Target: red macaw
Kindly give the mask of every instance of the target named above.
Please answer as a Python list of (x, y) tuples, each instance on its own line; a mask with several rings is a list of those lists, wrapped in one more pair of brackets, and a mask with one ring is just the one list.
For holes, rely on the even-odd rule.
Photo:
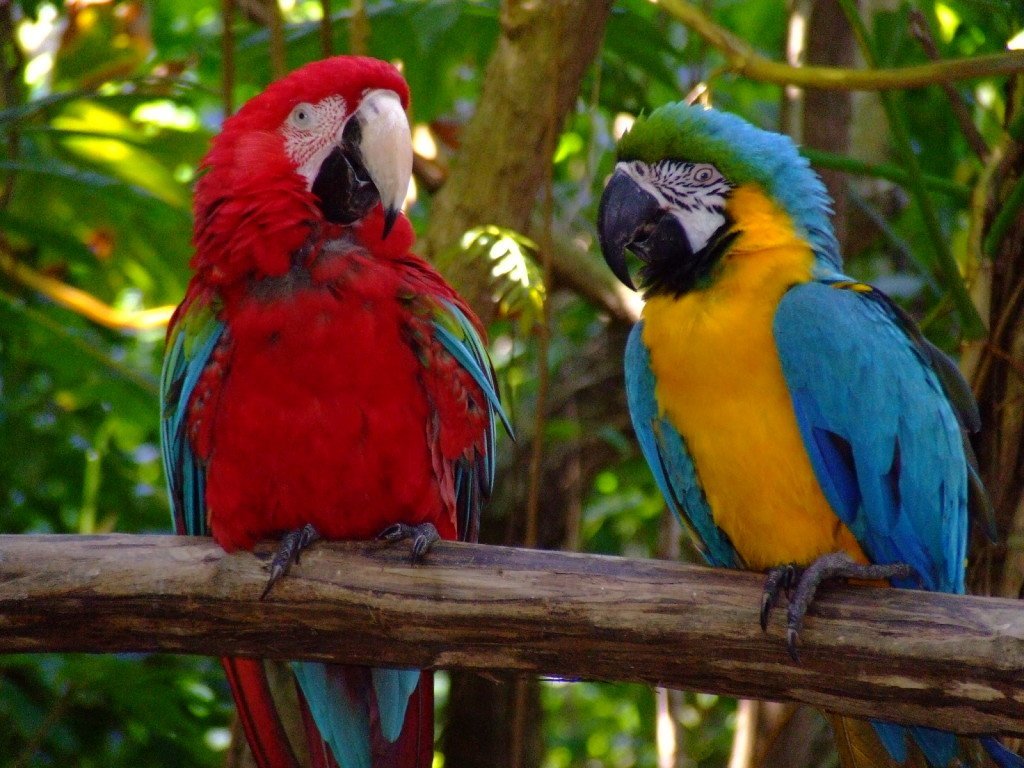
[[(225, 550), (250, 549), (259, 539), (284, 536), (271, 566), (267, 590), (312, 540), (412, 539), (413, 559), (421, 558), (437, 538), (476, 540), (480, 510), (493, 485), (495, 417), (503, 419), (481, 325), (467, 305), (430, 265), (409, 252), (415, 236), (400, 208), (408, 188), (412, 162), (407, 85), (394, 66), (367, 57), (336, 57), (306, 65), (272, 85), (227, 119), (205, 159), (195, 195), (193, 278), (168, 330), (162, 385), (161, 422), (165, 466), (177, 533), (212, 536)], [(433, 756), (432, 674), (415, 670), (371, 669), (300, 662), (294, 664), (314, 767), (430, 766)], [(298, 764), (277, 715), (261, 661), (225, 658), (225, 667), (247, 737), (260, 768), (287, 768)]]

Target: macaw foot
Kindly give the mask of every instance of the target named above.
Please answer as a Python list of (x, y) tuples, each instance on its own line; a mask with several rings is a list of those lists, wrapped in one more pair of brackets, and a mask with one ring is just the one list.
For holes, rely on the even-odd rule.
[(421, 562), (432, 546), (441, 538), (435, 526), (429, 522), (414, 526), (403, 523), (397, 523), (387, 528), (378, 535), (378, 539), (393, 543), (412, 538), (411, 557), (411, 563)]
[(301, 528), (290, 532), (283, 536), (278, 548), (269, 565), (270, 574), (260, 599), (264, 599), (278, 579), (287, 573), (293, 563), (299, 563), (301, 553), (311, 544), (321, 538), (320, 534), (312, 524), (307, 524)]
[(793, 660), (798, 662), (797, 641), (804, 617), (813, 600), (819, 585), (825, 581), (840, 578), (850, 578), (874, 581), (909, 577), (913, 568), (903, 563), (881, 565), (856, 563), (846, 553), (838, 552), (821, 556), (805, 569), (790, 565), (771, 569), (766, 579), (762, 600), (761, 617), (762, 629), (766, 629), (769, 613), (778, 600), (780, 592), (784, 590), (790, 597), (787, 616), (787, 649)]
[(798, 582), (801, 569), (794, 563), (768, 569), (762, 595), (760, 615), (760, 624), (763, 631), (767, 631), (768, 620), (772, 610), (777, 604), (781, 593), (785, 592), (788, 598), (794, 585)]

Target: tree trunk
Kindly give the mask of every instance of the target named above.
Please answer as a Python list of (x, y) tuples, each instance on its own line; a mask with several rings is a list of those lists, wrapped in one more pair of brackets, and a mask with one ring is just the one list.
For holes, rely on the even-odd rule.
[[(850, 91), (808, 89), (804, 96), (802, 128), (802, 141), (806, 146), (839, 154), (848, 154), (852, 111), (852, 99)], [(806, 60), (808, 65), (848, 67), (854, 63), (855, 53), (853, 34), (839, 3), (834, 0), (815, 0), (808, 24)], [(821, 168), (819, 172), (833, 200), (834, 210), (833, 224), (841, 246), (846, 244), (846, 224), (847, 198), (845, 173)]]
[(1021, 194), (1024, 183), (1024, 76), (1010, 81), (1006, 121), (1007, 131), (982, 175), (973, 200), (975, 215), (971, 241), (974, 251), (985, 254), (982, 269), (976, 277), (975, 297), (984, 317), (987, 311), (989, 338), (970, 349), (965, 361), (981, 411), (983, 428), (975, 443), (984, 479), (995, 506), (999, 540), (994, 544), (985, 541), (976, 529), (972, 549), (971, 587), (978, 593), (1021, 598), (1024, 585), (1024, 207)]
[(491, 223), (525, 233), (546, 171), (544, 148), (552, 146), (551, 131), (557, 134), (577, 99), (582, 78), (600, 47), (611, 0), (507, 0), (501, 10), (501, 35), (487, 69), (476, 113), (463, 132), (461, 150), (454, 160), (448, 180), (432, 201), (431, 216), (425, 237), (420, 242), (425, 256), (438, 262), (449, 279), (487, 323), (493, 314), (488, 271), (451, 257), (451, 250), (464, 232), (475, 226)]

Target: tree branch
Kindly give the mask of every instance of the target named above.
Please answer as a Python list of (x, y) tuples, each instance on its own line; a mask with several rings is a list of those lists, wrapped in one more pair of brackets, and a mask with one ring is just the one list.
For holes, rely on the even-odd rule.
[(573, 679), (629, 680), (741, 696), (804, 702), (842, 713), (975, 733), (1024, 734), (1024, 614), (1018, 601), (861, 587), (824, 589), (802, 631), (801, 664), (792, 663), (785, 652), (783, 610), (776, 610), (766, 636), (759, 630), (760, 575), (665, 562), (447, 543), (437, 546), (421, 566), (409, 566), (407, 549), (374, 543), (316, 545), (263, 602), (258, 599), (267, 573), (250, 553), (226, 555), (208, 539), (162, 536), (5, 536), (0, 536), (0, 652), (86, 651), (90, 652), (163, 651), (217, 655), (239, 655), (544, 674)]
[(39, 272), (20, 262), (12, 255), (0, 249), (0, 273), (28, 288), (38, 292), (58, 304), (93, 322), (113, 330), (131, 332), (143, 331), (166, 326), (176, 308), (170, 305), (135, 311), (127, 311), (110, 306), (87, 292)]
[(891, 69), (870, 69), (866, 70), (813, 66), (795, 67), (770, 60), (755, 51), (749, 44), (718, 25), (697, 7), (683, 0), (656, 0), (665, 10), (692, 30), (723, 54), (730, 70), (756, 81), (810, 88), (871, 91), (894, 90), (1014, 73), (1024, 70), (1024, 50), (975, 57), (943, 60), (927, 64)]

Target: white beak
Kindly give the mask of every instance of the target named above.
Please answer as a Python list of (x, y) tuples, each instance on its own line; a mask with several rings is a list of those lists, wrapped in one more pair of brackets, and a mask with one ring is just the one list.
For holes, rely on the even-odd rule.
[(360, 149), (364, 166), (378, 192), (385, 211), (384, 237), (386, 237), (399, 213), (408, 191), (412, 171), (413, 153), (409, 122), (397, 94), (391, 90), (378, 89), (366, 93), (352, 118), (358, 121), (361, 134)]

